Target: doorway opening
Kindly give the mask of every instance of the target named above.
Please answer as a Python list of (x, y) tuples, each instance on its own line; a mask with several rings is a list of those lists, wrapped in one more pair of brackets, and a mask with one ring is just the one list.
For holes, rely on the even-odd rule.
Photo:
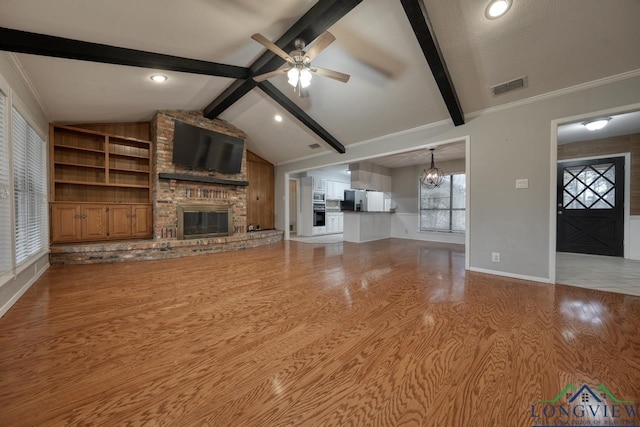
[[(566, 121), (557, 121), (557, 146), (552, 139), (552, 147), (556, 169), (554, 175), (551, 247), (551, 278), (557, 283), (640, 296), (640, 229), (636, 224), (640, 218), (640, 197), (636, 197), (640, 184), (640, 163), (634, 161), (640, 157), (640, 111), (618, 109), (618, 111), (598, 112), (586, 117), (576, 117)], [(608, 126), (592, 132), (585, 125), (592, 119), (606, 116), (608, 120)]]
[(288, 226), (290, 234), (293, 236), (297, 235), (298, 223), (298, 179), (289, 179), (289, 222)]

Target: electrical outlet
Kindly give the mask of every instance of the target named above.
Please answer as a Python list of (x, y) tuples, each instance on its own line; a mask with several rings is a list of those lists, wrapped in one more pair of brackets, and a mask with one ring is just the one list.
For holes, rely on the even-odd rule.
[(492, 262), (500, 262), (500, 253), (494, 252), (492, 254)]
[(527, 189), (528, 187), (528, 179), (516, 179), (516, 181), (515, 185), (516, 189)]

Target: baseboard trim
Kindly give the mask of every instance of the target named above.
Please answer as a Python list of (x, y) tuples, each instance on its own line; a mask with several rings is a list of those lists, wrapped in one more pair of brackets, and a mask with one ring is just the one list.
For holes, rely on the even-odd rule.
[(11, 297), (0, 309), (0, 317), (4, 316), (4, 315), (19, 299), (41, 276), (49, 267), (50, 265), (48, 262), (44, 267), (37, 272), (27, 283), (20, 288), (18, 292)]
[(548, 278), (544, 278), (533, 276), (523, 275), (493, 270), (473, 267), (470, 267), (469, 270), (475, 272), (494, 275), (512, 278), (530, 281), (543, 283), (548, 284), (553, 284)]

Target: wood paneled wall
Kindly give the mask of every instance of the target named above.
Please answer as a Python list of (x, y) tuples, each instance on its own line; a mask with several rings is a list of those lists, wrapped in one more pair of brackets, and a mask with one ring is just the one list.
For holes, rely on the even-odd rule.
[(249, 184), (247, 191), (247, 225), (260, 226), (261, 229), (270, 229), (275, 227), (275, 214), (274, 210), (275, 198), (274, 165), (257, 155), (247, 150), (247, 180)]
[(83, 124), (74, 124), (69, 126), (87, 129), (118, 136), (129, 137), (149, 141), (151, 140), (150, 135), (150, 122), (130, 122), (128, 123), (105, 123)]
[(631, 152), (631, 177), (630, 190), (631, 196), (630, 211), (631, 215), (640, 215), (640, 134), (627, 135), (589, 141), (574, 142), (558, 146), (558, 159), (563, 160), (586, 157), (624, 153)]

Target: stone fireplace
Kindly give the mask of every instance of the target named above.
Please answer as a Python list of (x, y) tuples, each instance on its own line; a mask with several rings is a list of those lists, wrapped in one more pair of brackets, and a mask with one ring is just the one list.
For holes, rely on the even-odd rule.
[[(229, 212), (228, 236), (246, 232), (246, 208), (247, 186), (242, 184), (246, 179), (246, 149), (243, 158), (240, 174), (226, 174), (212, 170), (192, 169), (172, 164), (175, 121), (180, 121), (196, 126), (246, 140), (246, 134), (239, 129), (220, 119), (209, 120), (202, 115), (202, 111), (160, 110), (151, 121), (152, 138), (155, 144), (154, 198), (154, 238), (164, 240), (177, 240), (193, 238), (181, 231), (182, 214), (180, 207), (197, 205), (226, 206), (225, 212)], [(212, 237), (223, 236), (222, 232), (196, 233)], [(185, 177), (189, 180), (163, 178), (167, 176)], [(207, 214), (207, 221), (214, 216)]]
[(205, 238), (225, 236), (229, 236), (233, 234), (233, 210), (231, 205), (224, 205), (180, 204), (177, 209), (178, 215), (177, 238), (182, 239)]

